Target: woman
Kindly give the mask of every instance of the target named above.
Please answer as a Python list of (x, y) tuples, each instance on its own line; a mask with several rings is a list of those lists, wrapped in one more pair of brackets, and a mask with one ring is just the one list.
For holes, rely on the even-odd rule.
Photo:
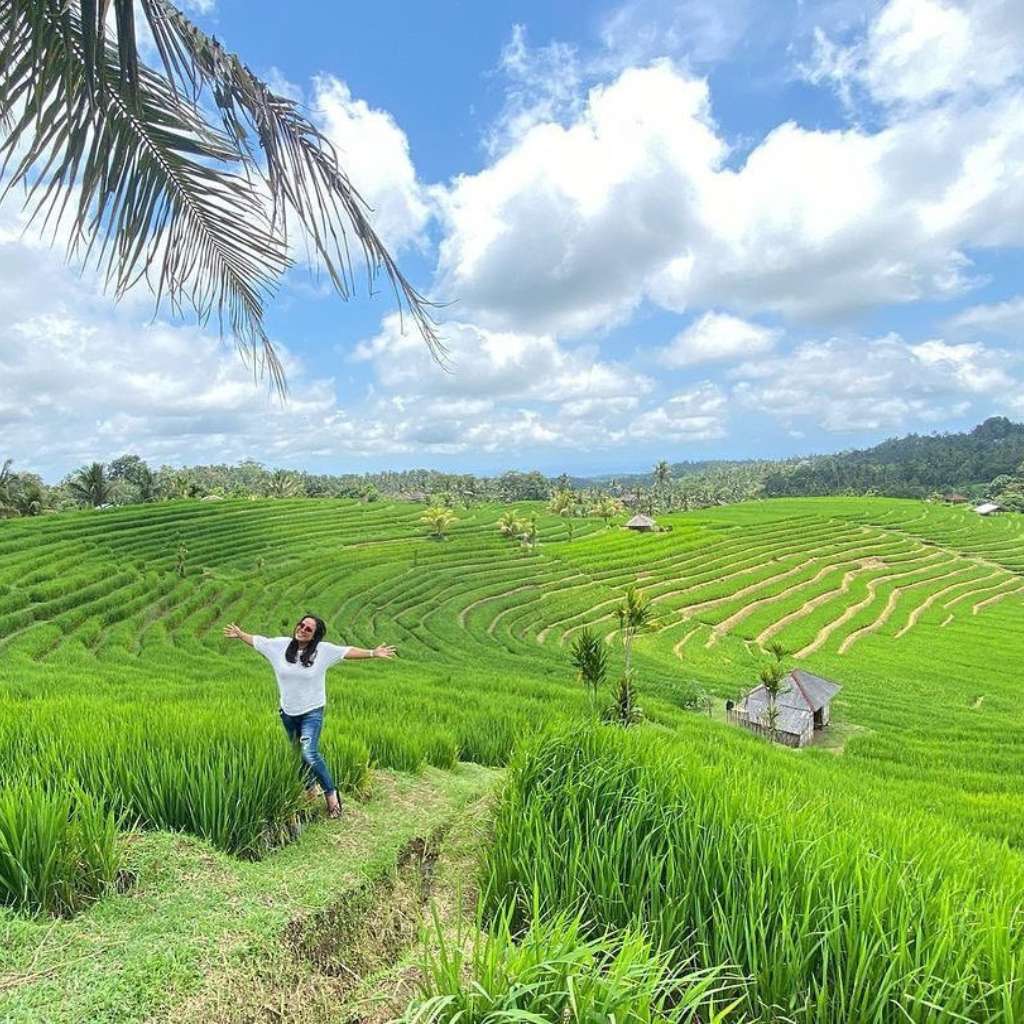
[(342, 659), (393, 658), (396, 652), (394, 646), (384, 645), (369, 649), (325, 643), (326, 624), (316, 616), (306, 615), (295, 626), (292, 637), (269, 638), (248, 633), (233, 623), (224, 628), (224, 637), (240, 639), (267, 658), (275, 672), (280, 695), (280, 716), (289, 739), (299, 746), (302, 759), (301, 774), (311, 795), (317, 781), (325, 797), (328, 814), (333, 819), (341, 815), (341, 804), (330, 772), (319, 750), (326, 698), (325, 680), (327, 669)]

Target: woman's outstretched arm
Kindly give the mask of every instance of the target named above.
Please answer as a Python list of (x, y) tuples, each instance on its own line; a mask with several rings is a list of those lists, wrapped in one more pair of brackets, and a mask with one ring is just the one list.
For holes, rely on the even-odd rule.
[(253, 635), (248, 633), (243, 630), (236, 624), (232, 623), (224, 627), (223, 635), (228, 638), (237, 638), (242, 640), (251, 647), (254, 646)]
[(395, 657), (397, 652), (395, 647), (391, 645), (381, 644), (374, 648), (370, 649), (365, 649), (357, 647), (349, 647), (345, 654), (345, 659), (382, 658), (391, 658)]

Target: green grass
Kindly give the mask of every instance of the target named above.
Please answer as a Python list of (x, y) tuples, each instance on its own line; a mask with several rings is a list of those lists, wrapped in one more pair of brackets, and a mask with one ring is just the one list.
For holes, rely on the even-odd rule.
[[(626, 891), (608, 925), (640, 928), (647, 940), (683, 950), (699, 919), (716, 923), (698, 951), (705, 967), (731, 965), (749, 977), (748, 1012), (839, 1020), (845, 1011), (881, 1021), (942, 1019), (929, 1000), (980, 1020), (997, 1005), (1006, 1020), (1021, 1019), (1015, 916), (999, 916), (1024, 887), (1019, 851), (1024, 844), (1024, 747), (1018, 666), (1024, 662), (1024, 530), (1019, 515), (984, 521), (967, 510), (898, 500), (834, 498), (756, 502), (670, 517), (672, 533), (637, 535), (587, 519), (568, 543), (564, 521), (538, 508), (539, 547), (529, 552), (498, 534), (499, 506), (463, 512), (443, 543), (424, 536), (419, 506), (327, 500), (188, 502), (0, 522), (0, 807), (14, 857), (0, 858), (0, 899), (34, 913), (73, 914), (92, 922), (134, 897), (110, 886), (138, 839), (109, 844), (110, 827), (197, 837), (235, 858), (275, 863), (304, 819), (296, 765), (277, 720), (274, 681), (263, 660), (219, 635), (228, 620), (269, 635), (284, 633), (307, 610), (324, 616), (334, 642), (398, 644), (399, 661), (343, 663), (330, 674), (324, 752), (346, 792), (363, 792), (378, 769), (420, 774), (470, 761), (489, 766), (506, 764), (524, 737), (589, 717), (589, 701), (569, 663), (569, 644), (585, 626), (609, 640), (610, 680), (622, 671), (613, 611), (630, 585), (650, 597), (659, 626), (635, 642), (640, 697), (665, 765), (640, 765), (665, 792), (687, 792), (695, 823), (722, 839), (718, 883), (682, 892), (678, 919), (629, 906)], [(801, 752), (779, 751), (719, 721), (684, 711), (698, 693), (734, 698), (754, 684), (769, 639), (781, 642), (796, 663), (841, 683), (830, 742)], [(614, 880), (630, 850), (601, 833), (601, 880)], [(762, 920), (767, 882), (806, 897), (786, 896), (771, 936)], [(811, 909), (826, 923), (815, 947), (793, 924)], [(544, 865), (557, 836), (539, 831), (535, 856)], [(189, 550), (184, 579), (174, 573), (179, 539)], [(42, 851), (59, 832), (65, 851), (49, 863)], [(956, 897), (972, 932), (941, 908)], [(734, 867), (752, 882), (735, 892), (725, 883)], [(904, 926), (905, 952), (885, 945)], [(925, 924), (936, 940), (909, 940)], [(580, 830), (577, 806), (563, 826)], [(555, 896), (552, 913), (575, 910)], [(90, 814), (97, 840), (85, 839)]]

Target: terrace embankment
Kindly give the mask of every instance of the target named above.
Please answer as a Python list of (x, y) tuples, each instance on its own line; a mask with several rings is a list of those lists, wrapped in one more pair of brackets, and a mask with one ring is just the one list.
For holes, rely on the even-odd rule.
[(5, 1024), (156, 1021), (305, 1021), (334, 1019), (341, 1002), (365, 988), (364, 981), (394, 963), (414, 937), (424, 897), (427, 865), (445, 848), (445, 838), (454, 823), (474, 819), (473, 809), (493, 788), (495, 773), (476, 766), (461, 766), (451, 773), (428, 769), (418, 777), (376, 772), (371, 796), (363, 803), (349, 803), (342, 821), (309, 827), (298, 841), (258, 863), (239, 861), (191, 837), (166, 833), (131, 834), (125, 838), (125, 859), (138, 880), (130, 891), (109, 897), (67, 922), (0, 916), (0, 941), (5, 953), (0, 980), (0, 1018)]

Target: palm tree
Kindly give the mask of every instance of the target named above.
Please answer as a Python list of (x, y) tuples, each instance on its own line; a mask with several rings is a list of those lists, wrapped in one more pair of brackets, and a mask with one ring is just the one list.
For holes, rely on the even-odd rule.
[(293, 473), (283, 469), (278, 469), (271, 474), (267, 483), (267, 496), (279, 498), (293, 497), (301, 491), (301, 480)]
[(623, 507), (621, 501), (608, 495), (604, 495), (599, 500), (592, 510), (592, 514), (596, 515), (604, 520), (606, 528), (612, 518), (621, 513)]
[(607, 669), (607, 654), (603, 640), (588, 628), (584, 628), (572, 643), (571, 650), (571, 662), (577, 670), (579, 680), (587, 690), (590, 697), (592, 712), (596, 713), (597, 694), (605, 680)]
[(449, 509), (442, 506), (432, 506), (426, 510), (420, 518), (420, 522), (430, 527), (432, 536), (438, 539), (444, 539), (449, 526), (457, 520), (457, 516)]
[(95, 507), (108, 503), (113, 493), (115, 484), (106, 474), (105, 466), (101, 463), (95, 462), (90, 465), (79, 469), (75, 475), (68, 480), (67, 485), (68, 489), (74, 498), (82, 504), (87, 504)]
[(779, 714), (780, 714), (777, 701), (782, 691), (782, 685), (784, 674), (781, 659), (777, 660), (762, 668), (759, 674), (760, 680), (768, 698), (768, 704), (766, 716), (770, 738), (774, 741), (777, 737)]
[(653, 477), (663, 502), (667, 486), (671, 478), (671, 468), (667, 461), (661, 459), (655, 466), (653, 472)]
[(532, 514), (525, 525), (525, 529), (522, 535), (523, 541), (523, 547), (533, 550), (536, 546), (538, 538), (538, 530), (536, 514)]
[(564, 516), (574, 514), (577, 501), (577, 497), (574, 492), (568, 489), (559, 489), (550, 498), (548, 504), (548, 511), (554, 514)]
[(634, 639), (641, 633), (649, 631), (654, 625), (654, 611), (648, 598), (635, 587), (628, 587), (623, 602), (616, 610), (616, 614), (623, 643), (626, 675), (632, 675), (632, 651)]
[(138, 500), (144, 503), (153, 501), (156, 496), (157, 490), (157, 477), (148, 466), (143, 465), (139, 469), (133, 482), (136, 488)]
[(46, 493), (40, 479), (31, 474), (19, 476), (11, 498), (12, 505), (19, 515), (28, 517), (41, 515), (46, 507), (47, 499)]
[(636, 701), (635, 675), (632, 663), (633, 642), (636, 636), (653, 628), (655, 624), (653, 609), (648, 598), (634, 587), (628, 587), (622, 604), (616, 610), (624, 651), (624, 672), (616, 687), (613, 702), (608, 712), (609, 717), (620, 725), (629, 726), (643, 717), (643, 713)]
[(514, 537), (523, 531), (523, 524), (518, 518), (516, 512), (510, 509), (505, 512), (497, 521), (498, 530), (504, 537)]
[(16, 476), (10, 471), (14, 460), (7, 458), (0, 467), (0, 518), (12, 518), (20, 514), (15, 504), (15, 486)]
[(773, 661), (760, 669), (759, 676), (768, 698), (768, 706), (766, 714), (768, 728), (771, 739), (775, 740), (777, 736), (780, 713), (778, 705), (778, 698), (781, 694), (783, 681), (785, 677), (784, 662), (787, 652), (780, 642), (773, 640), (766, 645), (766, 650), (773, 656)]
[[(290, 99), (276, 94), (218, 41), (206, 35), (168, 0), (5, 0), (0, 6), (0, 160), (7, 172), (2, 194), (23, 185), (30, 215), (55, 232), (60, 221), (70, 225), (68, 253), (97, 266), (116, 295), (122, 295), (143, 278), (174, 310), (191, 306), (201, 323), (212, 316), (283, 390), (284, 372), (264, 326), (264, 305), (289, 266), (287, 227), (299, 227), (338, 293), (346, 299), (356, 286), (349, 246), (361, 251), (372, 280), (382, 271), (435, 357), (444, 356), (429, 303), (406, 279), (370, 224), (367, 206), (344, 173), (333, 146)], [(139, 60), (136, 12), (152, 36), (158, 56), (152, 68)]]

